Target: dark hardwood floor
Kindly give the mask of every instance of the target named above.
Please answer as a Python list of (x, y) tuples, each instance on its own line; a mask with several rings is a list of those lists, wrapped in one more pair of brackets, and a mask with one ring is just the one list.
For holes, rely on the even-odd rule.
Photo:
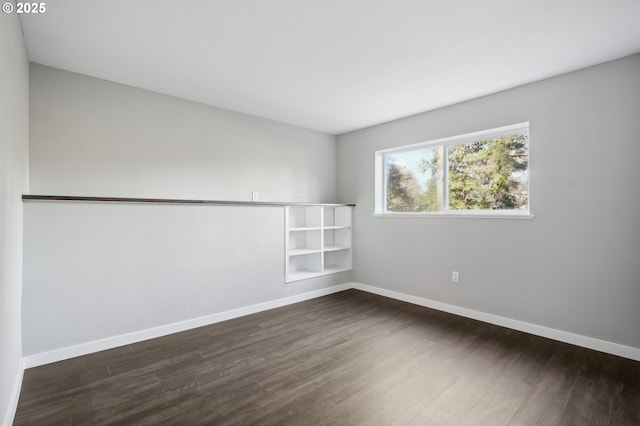
[(355, 290), (348, 291), (164, 337), (26, 370), (14, 425), (388, 425), (640, 425), (640, 363)]

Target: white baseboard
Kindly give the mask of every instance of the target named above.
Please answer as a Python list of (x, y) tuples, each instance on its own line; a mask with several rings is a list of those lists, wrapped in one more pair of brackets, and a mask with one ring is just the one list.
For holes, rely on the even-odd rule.
[[(635, 360), (640, 361), (640, 349), (538, 325), (457, 306), (356, 282), (343, 284), (262, 303), (205, 316), (180, 322), (103, 339), (41, 353), (25, 356), (23, 360), (23, 369), (38, 366), (71, 358), (167, 335), (287, 305), (353, 288), (371, 293), (489, 323), (560, 341)], [(15, 404), (19, 395), (22, 375), (20, 377)]]
[(239, 317), (323, 296), (352, 288), (351, 282), (300, 294), (253, 305), (222, 312), (153, 328), (120, 335), (45, 352), (24, 356), (24, 368), (30, 368), (96, 352), (163, 336)]
[(11, 396), (5, 417), (3, 420), (3, 426), (10, 426), (13, 424), (19, 400), (25, 367), (24, 366), (24, 357), (20, 362), (16, 376)]
[(567, 343), (639, 361), (640, 361), (640, 348), (636, 348), (598, 339), (538, 325), (465, 308), (411, 295), (360, 283), (352, 283), (352, 288), (410, 303), (493, 324)]

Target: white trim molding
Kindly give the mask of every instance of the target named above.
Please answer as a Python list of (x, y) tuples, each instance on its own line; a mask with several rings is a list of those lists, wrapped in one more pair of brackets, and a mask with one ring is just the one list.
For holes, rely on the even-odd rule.
[(468, 211), (458, 212), (459, 213), (449, 212), (439, 212), (419, 213), (415, 212), (393, 213), (374, 213), (372, 217), (381, 218), (445, 218), (468, 219), (534, 219), (536, 215), (530, 214), (517, 214), (513, 213), (505, 214), (500, 213), (492, 214), (486, 212), (478, 213), (473, 213)]
[(13, 424), (17, 410), (23, 379), (25, 366), (24, 359), (23, 357), (20, 361), (14, 384), (6, 414), (2, 424), (4, 426), (10, 426)]
[(410, 303), (493, 324), (555, 340), (599, 351), (634, 360), (640, 361), (640, 348), (636, 348), (564, 331), (513, 319), (440, 302), (391, 290), (359, 283), (352, 283), (352, 288)]
[(640, 361), (640, 349), (530, 323), (428, 299), (361, 283), (351, 282), (270, 301), (153, 328), (84, 343), (24, 357), (19, 376), (16, 380), (16, 390), (11, 403), (17, 406), (24, 368), (30, 368), (71, 358), (163, 336), (284, 306), (346, 290), (355, 289), (434, 309), (532, 334), (575, 345), (635, 360)]
[(29, 368), (51, 363), (121, 346), (159, 337), (244, 316), (288, 305), (353, 288), (350, 282), (334, 286), (244, 307), (170, 324), (79, 344), (46, 352), (24, 356), (24, 367)]

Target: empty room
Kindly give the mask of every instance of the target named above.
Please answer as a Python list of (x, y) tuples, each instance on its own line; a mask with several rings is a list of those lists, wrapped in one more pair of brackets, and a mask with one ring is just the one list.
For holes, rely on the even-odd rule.
[(118, 1), (54, 0), (28, 3), (4, 0), (0, 17), (0, 415), (1, 425), (640, 425), (640, 166), (640, 0), (412, 0)]

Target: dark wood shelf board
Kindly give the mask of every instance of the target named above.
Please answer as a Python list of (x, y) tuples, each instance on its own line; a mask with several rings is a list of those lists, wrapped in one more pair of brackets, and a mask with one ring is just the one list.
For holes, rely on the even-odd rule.
[(242, 206), (346, 206), (355, 207), (355, 204), (321, 203), (278, 202), (256, 201), (258, 202), (247, 201), (211, 200), (189, 199), (140, 198), (122, 197), (75, 196), (47, 195), (42, 195), (22, 194), (22, 201), (65, 201), (88, 202), (145, 203), (168, 204), (196, 204), (219, 205)]

